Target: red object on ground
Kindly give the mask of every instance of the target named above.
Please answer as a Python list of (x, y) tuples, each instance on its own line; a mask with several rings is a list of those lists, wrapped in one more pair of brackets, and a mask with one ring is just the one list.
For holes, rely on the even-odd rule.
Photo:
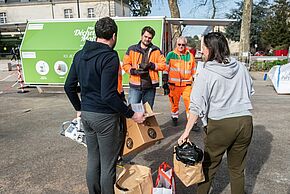
[(274, 50), (274, 55), (277, 56), (287, 56), (288, 54), (288, 50), (284, 49), (285, 50)]
[(17, 67), (18, 77), (18, 82), (20, 86), (19, 89), (21, 89), (17, 92), (20, 93), (25, 93), (29, 91), (24, 90), (24, 80), (22, 79), (21, 68), (20, 64), (18, 62), (16, 66)]

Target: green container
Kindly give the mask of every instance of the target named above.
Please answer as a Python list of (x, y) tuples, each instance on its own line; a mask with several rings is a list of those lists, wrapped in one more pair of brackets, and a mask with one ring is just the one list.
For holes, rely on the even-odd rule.
[[(78, 20), (62, 20), (40, 21), (32, 21), (28, 23), (26, 30), (20, 49), (23, 71), (23, 73), (25, 84), (37, 85), (46, 84), (64, 84), (75, 53), (82, 48), (86, 40), (94, 41), (96, 39), (95, 35), (94, 26), (97, 20), (86, 19), (84, 20), (80, 19)], [(145, 26), (149, 26), (153, 27), (156, 33), (152, 43), (162, 48), (164, 17), (152, 18), (131, 18), (114, 18), (118, 26), (118, 37), (115, 49), (118, 52), (121, 62), (128, 47), (139, 42), (141, 37), (141, 29)], [(128, 86), (128, 75), (123, 72), (123, 84)]]

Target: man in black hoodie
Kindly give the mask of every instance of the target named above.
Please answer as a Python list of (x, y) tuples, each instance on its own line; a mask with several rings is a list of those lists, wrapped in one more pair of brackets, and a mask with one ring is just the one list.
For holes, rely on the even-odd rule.
[[(77, 112), (77, 116), (81, 115), (86, 137), (88, 153), (87, 172), (87, 185), (90, 194), (98, 193), (101, 194), (114, 194), (114, 187), (116, 171), (116, 164), (121, 147), (123, 138), (123, 134), (119, 127), (120, 113), (128, 118), (132, 118), (135, 122), (142, 123), (144, 119), (143, 113), (138, 113), (134, 112), (125, 105), (119, 96), (117, 91), (119, 62), (119, 58), (117, 52), (113, 49), (116, 43), (117, 35), (117, 26), (113, 19), (106, 17), (100, 19), (95, 26), (95, 30), (97, 39), (96, 42), (87, 41), (82, 50), (78, 51), (75, 55), (64, 88), (69, 99)], [(81, 102), (77, 93), (77, 86), (79, 82), (81, 93)]]

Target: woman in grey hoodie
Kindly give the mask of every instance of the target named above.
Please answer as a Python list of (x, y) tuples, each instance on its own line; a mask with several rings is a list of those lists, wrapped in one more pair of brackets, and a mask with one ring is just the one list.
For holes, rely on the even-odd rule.
[(197, 194), (208, 194), (212, 181), (224, 154), (226, 151), (229, 172), (230, 176), (231, 190), (231, 194), (244, 194), (244, 180), (245, 158), (248, 147), (251, 141), (253, 129), (252, 118), (250, 110), (252, 109), (251, 98), (254, 92), (252, 85), (253, 83), (248, 71), (244, 65), (230, 57), (230, 53), (227, 41), (225, 37), (220, 33), (214, 32), (204, 36), (202, 48), (206, 61), (197, 73), (190, 97), (190, 115), (184, 132), (178, 140), (179, 145), (188, 140), (189, 134), (194, 124), (200, 116), (205, 127), (204, 154), (203, 168), (205, 176), (205, 181), (198, 184)]

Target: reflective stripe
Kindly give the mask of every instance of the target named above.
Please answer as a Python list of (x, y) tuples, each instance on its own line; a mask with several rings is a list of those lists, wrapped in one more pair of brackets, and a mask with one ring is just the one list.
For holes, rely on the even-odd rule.
[(173, 113), (175, 112), (171, 112), (171, 116), (174, 118), (178, 118), (179, 112), (178, 110), (177, 112)]
[(170, 67), (170, 70), (168, 71), (175, 71), (179, 72), (181, 69), (180, 68), (176, 68)]
[(171, 68), (171, 66), (169, 71), (174, 72), (172, 71), (179, 72), (186, 74), (192, 74), (192, 70), (183, 70), (179, 68)]
[(182, 80), (178, 78), (169, 78), (169, 80), (176, 82), (191, 82), (191, 80)]
[(176, 78), (171, 78), (170, 76), (169, 80), (177, 82), (180, 82), (180, 79)]
[(140, 85), (140, 82), (137, 82), (130, 80), (130, 83), (136, 85)]

